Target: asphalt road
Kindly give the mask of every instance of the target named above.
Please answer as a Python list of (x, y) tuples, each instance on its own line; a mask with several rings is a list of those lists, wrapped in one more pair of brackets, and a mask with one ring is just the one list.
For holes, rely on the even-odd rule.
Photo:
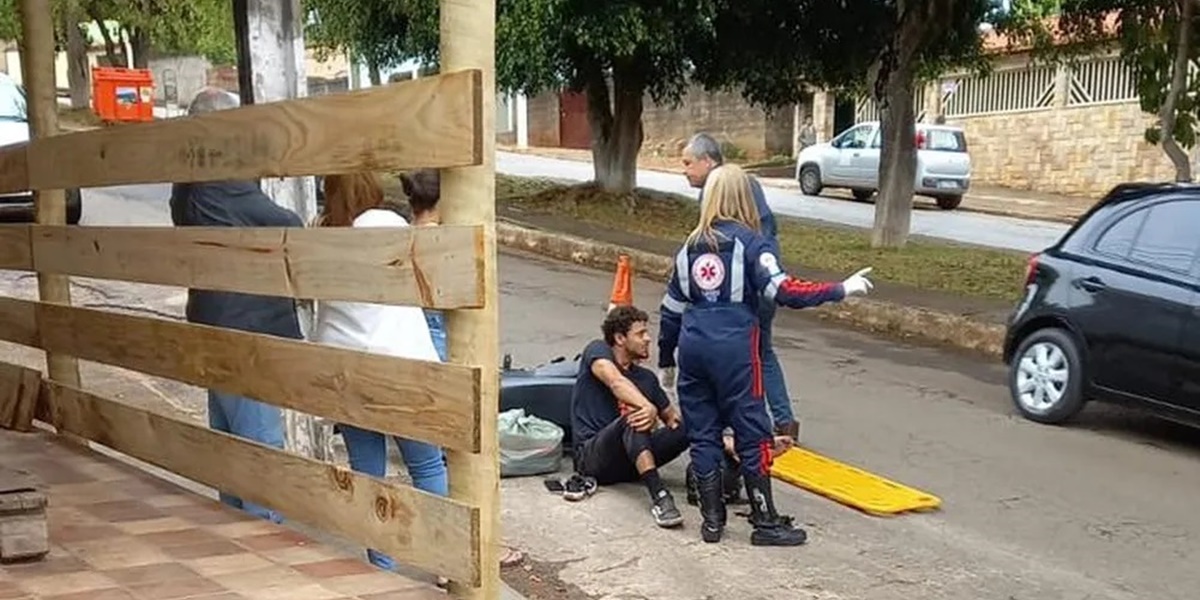
[[(801, 598), (895, 600), (1192, 599), (1200, 585), (1200, 573), (1185, 557), (1200, 554), (1200, 516), (1193, 507), (1200, 494), (1200, 433), (1115, 408), (1090, 406), (1076, 425), (1060, 428), (1041, 426), (1016, 418), (1005, 395), (1003, 367), (941, 351), (906, 346), (821, 324), (810, 316), (786, 313), (777, 323), (776, 341), (810, 448), (941, 496), (945, 506), (939, 512), (886, 519), (870, 517), (781, 483), (775, 489), (781, 510), (796, 515), (811, 531), (810, 545), (792, 550), (749, 547), (747, 524), (734, 518), (726, 542), (716, 546), (699, 543), (695, 509), (686, 509), (683, 531), (661, 531), (651, 525), (645, 492), (636, 486), (608, 487), (586, 502), (571, 504), (545, 492), (539, 477), (503, 481), (505, 539), (539, 560), (562, 564), (561, 579), (601, 597), (666, 600)], [(502, 346), (518, 366), (578, 352), (598, 331), (611, 283), (610, 275), (510, 254), (500, 258)], [(165, 224), (165, 187), (139, 186), (85, 204), (86, 223)], [(178, 294), (104, 282), (94, 297), (114, 302), (147, 303), (146, 309), (178, 312)], [(661, 284), (638, 279), (634, 285), (637, 304), (652, 309), (662, 294)], [(666, 479), (682, 502), (682, 464), (666, 468)], [(29, 278), (9, 283), (32, 291)]]
[[(911, 234), (981, 245), (1030, 252), (1039, 251), (1055, 243), (1067, 229), (1065, 224), (958, 211), (913, 211)], [(778, 214), (839, 224), (870, 228), (874, 221), (874, 206), (830, 198), (805, 195), (796, 190), (765, 187), (768, 203)], [(522, 154), (499, 152), (497, 156), (497, 171), (514, 175), (550, 177), (574, 181), (592, 180), (593, 168), (590, 163)], [(696, 197), (697, 192), (690, 188), (682, 175), (649, 170), (638, 170), (638, 183), (640, 187)]]

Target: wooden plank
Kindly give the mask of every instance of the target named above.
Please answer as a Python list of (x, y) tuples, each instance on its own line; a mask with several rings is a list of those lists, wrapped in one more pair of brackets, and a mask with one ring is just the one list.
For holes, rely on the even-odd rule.
[[(35, 189), (75, 188), (158, 182), (187, 182), (344, 173), (364, 170), (379, 171), (478, 164), (481, 160), (481, 133), (475, 125), (482, 106), (479, 71), (463, 71), (357, 91), (251, 106), (183, 118), (80, 132), (34, 141), (29, 148), (29, 187)], [(11, 186), (0, 186), (0, 193), (15, 191)]]
[(333, 420), (466, 451), (477, 451), (479, 440), (478, 413), (480, 368), (460, 365), (405, 359), (220, 328), (50, 304), (36, 305), (41, 347), (48, 352), (57, 352), (248, 397)]
[(0, 296), (0, 341), (6, 341), (30, 347), (39, 348), (38, 333), (36, 319), (36, 303), (9, 297)]
[[(483, 161), (477, 166), (442, 171), (440, 212), (446, 224), (483, 224), (486, 231), (481, 254), (484, 261), (485, 291), (483, 310), (447, 312), (448, 343), (452, 360), (469, 364), (494, 365), (499, 363), (499, 299), (496, 263), (495, 214), (495, 0), (440, 0), (440, 46), (441, 66), (444, 70), (477, 69), (483, 73), (482, 89), (483, 105), (479, 130), (483, 132)], [(499, 371), (489, 368), (482, 376), (480, 412), (476, 417), (481, 429), (480, 452), (473, 454), (451, 451), (447, 453), (452, 497), (481, 508), (480, 555), (481, 583), (475, 587), (464, 581), (451, 581), (450, 591), (457, 597), (475, 600), (491, 600), (501, 596), (499, 570), (500, 508), (497, 416), (499, 404)]]
[(28, 142), (17, 143), (0, 147), (0, 188), (17, 192), (29, 190), (29, 171), (27, 159)]
[(4, 269), (28, 271), (33, 270), (33, 265), (30, 238), (30, 228), (26, 225), (7, 225), (0, 225), (0, 269)]
[(34, 418), (42, 376), (41, 371), (10, 363), (0, 361), (0, 427), (23, 432), (31, 432)]
[(67, 386), (47, 381), (49, 403), (53, 408), (52, 425), (187, 478), (277, 510), (286, 517), (382, 550), (398, 560), (434, 573), (471, 580), (478, 579), (476, 546), (478, 510), (453, 500), (351, 472), (341, 467), (305, 458), (176, 419), (155, 414)]
[[(30, 146), (27, 151), (28, 155), (30, 184), (33, 178), (33, 148), (40, 143), (52, 144), (59, 132), (55, 59), (56, 59), (53, 16), (49, 4), (43, 0), (21, 0), (20, 9), (23, 35), (20, 49), (29, 117)], [(35, 189), (34, 197), (36, 220), (38, 224), (63, 225), (66, 221), (66, 203), (64, 190), (53, 187)], [(71, 301), (70, 278), (60, 275), (38, 273), (38, 296), (40, 300), (70, 305)], [(46, 353), (47, 371), (56, 380), (76, 384), (81, 380), (78, 362), (72, 356), (53, 353)], [(53, 160), (52, 169), (64, 173), (70, 173), (75, 167), (65, 155)], [(34, 187), (28, 184), (22, 190)], [(2, 190), (6, 192), (20, 190)]]
[[(443, 308), (482, 307), (482, 262), (477, 256), (483, 243), (481, 226), (480, 227), (322, 228), (309, 229), (198, 227), (176, 228), (142, 227), (38, 227), (32, 230), (34, 265), (38, 271), (169, 285), (323, 300), (346, 300)], [(0, 235), (0, 257), (4, 246)]]

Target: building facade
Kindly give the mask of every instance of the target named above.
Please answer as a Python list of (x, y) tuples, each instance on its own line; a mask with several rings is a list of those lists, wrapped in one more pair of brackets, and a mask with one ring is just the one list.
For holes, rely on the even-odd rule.
[[(1145, 142), (1145, 130), (1156, 122), (1156, 116), (1141, 111), (1133, 74), (1115, 55), (1092, 56), (1073, 66), (1035, 64), (1026, 53), (996, 55), (991, 73), (985, 76), (965, 73), (947, 75), (915, 91), (919, 120), (932, 121), (943, 114), (947, 124), (964, 127), (972, 160), (974, 184), (1074, 195), (1100, 196), (1122, 181), (1170, 181), (1175, 172), (1161, 147)], [(837, 129), (830, 108), (836, 101), (831, 94), (818, 94), (815, 107), (823, 140), (829, 139)], [(878, 111), (872, 101), (861, 99), (855, 104), (855, 122), (878, 119)]]

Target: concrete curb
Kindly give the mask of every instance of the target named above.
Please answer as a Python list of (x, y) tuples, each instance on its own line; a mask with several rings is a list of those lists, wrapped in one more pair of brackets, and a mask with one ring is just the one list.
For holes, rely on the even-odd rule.
[[(871, 332), (926, 343), (951, 346), (997, 358), (1001, 355), (1005, 330), (999, 325), (977, 321), (967, 316), (913, 307), (867, 298), (856, 298), (840, 303), (827, 305), (813, 310), (823, 319), (845, 324)], [(612, 244), (535, 228), (519, 223), (501, 220), (497, 222), (497, 243), (503, 246), (601, 270), (613, 269), (620, 254), (629, 256), (637, 275), (666, 282), (674, 263), (669, 257)]]

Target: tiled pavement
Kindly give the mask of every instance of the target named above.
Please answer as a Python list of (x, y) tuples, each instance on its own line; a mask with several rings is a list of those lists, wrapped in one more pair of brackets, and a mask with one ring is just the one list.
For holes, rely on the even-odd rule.
[(100, 454), (63, 443), (46, 434), (21, 434), (0, 430), (0, 454), (7, 468), (27, 469), (47, 485), (51, 553), (39, 562), (0, 566), (0, 600), (415, 600), (447, 598), (438, 588), (395, 574), (380, 571), (362, 560), (313, 541), (286, 528), (250, 517)]

